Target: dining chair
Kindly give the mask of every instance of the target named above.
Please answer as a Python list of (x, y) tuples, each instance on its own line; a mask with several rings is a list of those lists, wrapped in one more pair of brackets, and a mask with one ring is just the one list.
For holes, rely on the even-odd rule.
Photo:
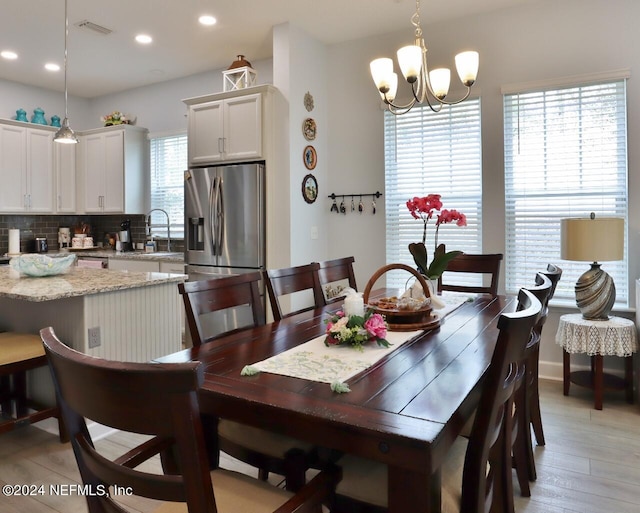
[[(539, 345), (537, 352), (531, 355), (528, 362), (529, 401), (530, 405), (531, 421), (537, 445), (545, 446), (545, 442), (540, 409), (539, 386)], [(540, 272), (551, 281), (552, 285), (550, 292), (547, 298), (547, 302), (544, 306), (548, 308), (548, 303), (554, 296), (557, 285), (561, 278), (563, 270), (555, 264), (548, 263), (546, 271)], [(538, 327), (541, 335), (544, 322)]]
[[(541, 304), (541, 312), (533, 329), (533, 335), (525, 349), (523, 361), (519, 364), (514, 396), (512, 449), (513, 463), (520, 489), (521, 495), (526, 497), (531, 496), (529, 482), (536, 479), (535, 461), (533, 451), (531, 435), (531, 411), (532, 387), (537, 385), (537, 366), (542, 328), (547, 319), (549, 294), (551, 294), (552, 284), (551, 280), (541, 273), (537, 273), (534, 286), (525, 288), (535, 296)], [(533, 377), (534, 369), (536, 377), (534, 384)]]
[[(511, 446), (511, 411), (518, 364), (523, 359), (524, 351), (533, 334), (533, 328), (542, 308), (537, 298), (529, 291), (522, 289), (519, 293), (519, 311), (501, 314), (497, 326), (499, 331), (491, 360), (483, 381), (478, 408), (484, 414), (475, 416), (469, 439), (458, 437), (454, 442), (441, 469), (442, 485), (442, 513), (465, 513), (514, 512), (510, 450)], [(386, 511), (388, 482), (386, 465), (347, 454), (336, 463), (342, 468), (343, 478), (336, 490), (336, 505), (334, 509), (338, 512)]]
[[(454, 258), (449, 262), (445, 271), (438, 279), (438, 291), (453, 291), (469, 293), (486, 293), (497, 296), (501, 263), (503, 259), (503, 254), (470, 254), (462, 253)], [(469, 273), (487, 275), (491, 278), (489, 286), (483, 286), (458, 285), (445, 282), (447, 273)]]
[(45, 405), (29, 397), (27, 383), (27, 372), (40, 368), (46, 368), (47, 364), (45, 352), (39, 335), (34, 334), (11, 332), (1, 332), (0, 338), (0, 434), (49, 418), (54, 417), (58, 420), (59, 437), (61, 442), (67, 442), (66, 434), (58, 406)]
[[(328, 469), (321, 472), (296, 494), (241, 474), (223, 469), (210, 470), (199, 410), (198, 393), (204, 378), (204, 367), (198, 362), (167, 364), (118, 362), (105, 360), (77, 352), (63, 344), (49, 326), (40, 332), (53, 378), (56, 394), (69, 430), (72, 446), (83, 484), (87, 491), (86, 495), (89, 513), (124, 513), (118, 498), (133, 495), (164, 501), (154, 511), (158, 513), (187, 512), (191, 513), (268, 512), (320, 511), (322, 502), (330, 501), (336, 483), (339, 478), (339, 469)], [(150, 436), (147, 441), (114, 459), (97, 448), (86, 425), (85, 418), (122, 431)], [(146, 467), (136, 468), (150, 458), (168, 450), (173, 451), (179, 464), (175, 474), (153, 473)]]
[(525, 351), (525, 367), (526, 373), (521, 392), (516, 395), (516, 410), (520, 410), (521, 415), (517, 415), (517, 435), (514, 442), (514, 463), (522, 494), (528, 497), (530, 493), (527, 481), (535, 481), (537, 477), (531, 434), (532, 427), (538, 445), (545, 445), (540, 408), (539, 385), (539, 356), (542, 331), (548, 315), (548, 305), (555, 292), (556, 287), (562, 275), (562, 269), (553, 264), (548, 264), (547, 270), (537, 273), (534, 287), (528, 289), (538, 297), (542, 304), (542, 312), (534, 330), (537, 335)]
[(338, 282), (342, 283), (346, 282), (350, 288), (357, 290), (356, 281), (353, 266), (355, 260), (353, 256), (319, 262), (319, 270), (318, 272), (320, 284), (327, 303), (331, 303), (340, 301), (345, 297), (338, 290), (336, 294), (329, 297), (328, 290), (333, 290), (332, 285)]
[[(259, 284), (262, 278), (261, 273), (258, 271), (208, 280), (180, 283), (178, 287), (183, 299), (189, 328), (194, 347), (236, 331), (265, 324), (264, 306), (259, 293)], [(259, 478), (266, 481), (270, 472), (285, 476), (286, 487), (290, 490), (299, 490), (306, 481), (306, 471), (316, 458), (314, 447), (310, 444), (288, 437), (226, 419), (219, 419), (217, 422), (218, 445), (219, 450), (258, 469)], [(252, 321), (231, 331), (208, 337), (205, 329), (207, 323), (202, 322), (202, 318), (212, 313), (242, 307), (250, 309)], [(207, 419), (213, 426), (217, 423)]]
[[(278, 321), (285, 317), (298, 313), (325, 306), (326, 302), (322, 290), (319, 279), (319, 264), (316, 262), (310, 264), (294, 267), (272, 270), (264, 270), (263, 274), (270, 301), (272, 313), (275, 321)], [(304, 291), (310, 291), (313, 296), (313, 304), (308, 306), (284, 313), (281, 304), (281, 297)]]

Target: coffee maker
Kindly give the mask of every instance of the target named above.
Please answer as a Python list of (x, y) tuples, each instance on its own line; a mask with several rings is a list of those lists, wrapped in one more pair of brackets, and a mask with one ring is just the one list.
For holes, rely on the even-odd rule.
[(121, 243), (121, 251), (133, 251), (134, 249), (131, 234), (130, 224), (132, 223), (127, 219), (122, 221), (120, 226), (121, 230), (119, 233), (119, 239)]

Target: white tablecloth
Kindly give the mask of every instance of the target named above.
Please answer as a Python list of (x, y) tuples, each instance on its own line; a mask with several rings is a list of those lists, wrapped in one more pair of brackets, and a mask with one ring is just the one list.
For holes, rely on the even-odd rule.
[(585, 320), (581, 314), (568, 314), (561, 316), (556, 337), (556, 343), (563, 347), (568, 353), (585, 353), (589, 355), (612, 355), (622, 357), (630, 356), (638, 349), (636, 327), (633, 321), (619, 317), (611, 317), (607, 320)]

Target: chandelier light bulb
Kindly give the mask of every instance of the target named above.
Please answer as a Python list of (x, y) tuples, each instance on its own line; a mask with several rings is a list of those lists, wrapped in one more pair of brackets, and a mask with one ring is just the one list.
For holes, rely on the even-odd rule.
[(406, 81), (412, 84), (417, 81), (422, 67), (422, 49), (416, 45), (410, 45), (399, 49), (397, 52), (398, 62), (404, 77)]
[(397, 93), (398, 81), (398, 77), (397, 73), (392, 73), (390, 80), (389, 86), (389, 90), (385, 95), (381, 93), (381, 97), (387, 102), (392, 102), (395, 98)]
[(455, 59), (457, 71), (461, 81), (465, 86), (469, 87), (474, 84), (475, 80), (476, 80), (479, 67), (479, 54), (475, 51), (466, 51), (456, 55)]
[(434, 96), (439, 100), (443, 100), (449, 92), (451, 71), (447, 68), (438, 68), (429, 72), (429, 79)]
[(378, 58), (370, 62), (370, 69), (372, 77), (377, 89), (382, 93), (386, 93), (389, 91), (391, 84), (393, 72), (393, 61), (389, 58)]

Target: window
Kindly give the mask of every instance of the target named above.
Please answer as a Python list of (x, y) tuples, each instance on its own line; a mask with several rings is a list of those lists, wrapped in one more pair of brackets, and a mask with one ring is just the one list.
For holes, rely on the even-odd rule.
[[(506, 233), (506, 292), (514, 293), (523, 285), (532, 284), (536, 272), (545, 268), (548, 262), (560, 263), (560, 219), (566, 217), (588, 217), (591, 211), (601, 216), (627, 217), (626, 92), (624, 78), (606, 83), (573, 85), (560, 88), (504, 94)], [(563, 277), (556, 290), (555, 298), (575, 299), (574, 285), (578, 277), (589, 268), (589, 263), (562, 261)], [(617, 301), (626, 305), (628, 298), (627, 256), (624, 261), (603, 263), (603, 267), (614, 279), (617, 291)]]
[[(187, 136), (182, 134), (169, 136), (151, 138), (150, 145), (150, 164), (151, 178), (150, 182), (151, 198), (151, 210), (156, 208), (165, 210), (169, 215), (172, 238), (184, 238), (184, 172), (187, 168), (188, 163), (187, 156)], [(152, 233), (154, 237), (166, 237), (167, 233), (166, 224), (166, 216), (161, 212), (153, 212), (151, 221), (152, 227)]]
[[(415, 268), (415, 264), (408, 248), (409, 243), (422, 241), (422, 223), (411, 216), (406, 206), (407, 200), (432, 194), (441, 194), (444, 208), (459, 210), (467, 216), (467, 227), (461, 228), (452, 224), (442, 225), (439, 234), (439, 243), (445, 243), (448, 250), (461, 250), (471, 253), (481, 252), (481, 217), (482, 205), (480, 99), (472, 99), (454, 106), (445, 107), (438, 113), (433, 113), (428, 107), (414, 108), (406, 114), (397, 117), (387, 111), (384, 115), (386, 236), (386, 262), (391, 263), (403, 263)], [(407, 272), (393, 271), (386, 274), (387, 286), (403, 288), (408, 280)], [(428, 224), (426, 243), (430, 262), (433, 255), (434, 220)], [(466, 280), (476, 280), (482, 278), (474, 277)]]

